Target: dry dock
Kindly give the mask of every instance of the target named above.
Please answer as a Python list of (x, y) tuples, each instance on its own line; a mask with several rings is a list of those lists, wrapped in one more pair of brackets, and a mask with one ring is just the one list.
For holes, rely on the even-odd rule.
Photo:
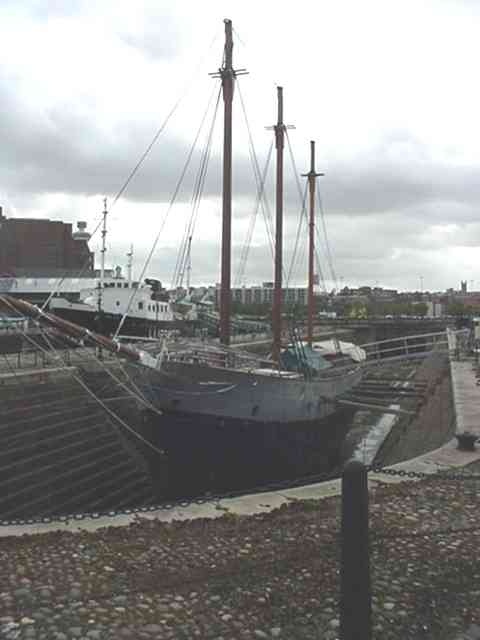
[[(0, 638), (70, 639), (76, 638), (239, 639), (276, 638), (333, 640), (338, 637), (339, 482), (335, 481), (313, 486), (198, 505), (142, 515), (51, 525), (1, 529), (0, 552), (4, 577), (0, 594)], [(399, 470), (429, 474), (423, 479), (371, 474), (371, 553), (373, 592), (373, 639), (391, 639), (474, 640), (479, 637), (480, 565), (476, 561), (480, 539), (480, 514), (478, 496), (480, 485), (480, 452), (459, 452), (453, 439), (440, 448), (395, 467)], [(472, 362), (451, 362), (458, 426), (479, 432), (480, 393)], [(440, 470), (476, 473), (468, 479), (447, 479), (434, 473)], [(17, 536), (21, 533), (46, 532), (50, 533)]]

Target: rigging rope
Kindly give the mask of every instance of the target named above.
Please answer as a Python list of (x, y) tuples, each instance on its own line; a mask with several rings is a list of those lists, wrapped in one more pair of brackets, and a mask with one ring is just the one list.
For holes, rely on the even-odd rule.
[[(71, 372), (73, 379), (77, 381), (80, 385), (108, 414), (111, 417), (134, 436), (145, 444), (151, 449), (162, 456), (164, 456), (164, 451), (159, 449), (131, 427), (119, 416), (104, 403), (88, 386), (79, 376)], [(35, 346), (42, 352), (48, 354), (48, 350), (45, 349), (38, 344), (29, 336), (24, 331), (20, 331), (26, 340)], [(60, 367), (65, 369), (69, 368), (62, 358), (57, 352), (56, 359), (61, 361)], [(44, 337), (52, 352), (56, 353), (55, 349), (48, 339), (45, 334)]]
[(192, 196), (192, 209), (189, 221), (186, 227), (180, 251), (177, 257), (177, 261), (172, 281), (172, 289), (182, 285), (183, 278), (187, 265), (189, 249), (189, 245), (195, 229), (197, 219), (210, 159), (211, 153), (213, 134), (217, 117), (221, 93), (221, 89), (219, 89), (216, 102), (209, 129), (205, 146), (203, 150), (200, 163), (195, 182), (194, 190)]
[[(167, 209), (154, 242), (144, 264), (139, 280), (142, 280), (152, 257), (171, 211), (175, 203), (179, 192), (182, 185), (201, 131), (209, 106), (214, 94), (214, 88), (202, 120), (202, 123), (197, 132), (197, 134), (190, 148), (186, 161)], [(133, 290), (128, 302), (127, 307), (112, 339), (117, 338), (122, 327), (129, 312), (135, 296), (137, 292), (137, 289)]]
[(262, 175), (258, 176), (256, 172), (254, 158), (250, 152), (250, 156), (257, 184), (257, 199), (251, 217), (244, 244), (241, 253), (237, 270), (237, 274), (235, 280), (237, 286), (241, 286), (243, 281), (250, 248), (256, 221), (259, 209), (261, 207), (266, 227), (272, 258), (274, 254), (272, 235), (268, 231), (268, 220), (263, 203), (265, 182), (271, 159), (273, 148), (273, 140), (270, 146)]
[[(41, 307), (41, 310), (44, 311), (47, 307), (55, 295), (59, 290), (65, 280), (69, 274), (65, 273), (56, 283), (54, 287), (49, 295), (46, 300)], [(88, 258), (84, 263), (81, 269), (76, 274), (75, 278), (81, 278), (89, 266), (90, 258)], [(98, 223), (90, 237), (91, 240), (102, 224), (103, 216)]]
[(333, 264), (333, 260), (327, 233), (325, 218), (325, 214), (321, 197), (319, 189), (317, 191), (317, 196), (319, 207), (321, 214), (321, 219), (325, 241), (327, 259), (330, 267), (331, 273), (336, 290), (338, 290), (338, 283), (336, 273)]
[(298, 248), (304, 221), (306, 225), (307, 237), (308, 239), (308, 225), (306, 213), (306, 203), (308, 183), (306, 183), (302, 199), (302, 207), (297, 229), (296, 238), (293, 253), (291, 259), (290, 266), (287, 278), (286, 285), (288, 288), (295, 270), (301, 263), (300, 256), (303, 260), (305, 253), (305, 243), (303, 243), (303, 249), (301, 253), (298, 252)]
[[(115, 195), (110, 206), (110, 212), (121, 197), (149, 154), (155, 144), (165, 129), (168, 123), (182, 102), (190, 91), (201, 67), (205, 61), (219, 36), (218, 28), (208, 47), (200, 58), (193, 73), (189, 77), (178, 97), (169, 111), (147, 147), (140, 157)], [(44, 310), (63, 283), (67, 276), (66, 272), (55, 286), (41, 309)], [(75, 277), (82, 277), (89, 264), (89, 257)], [(102, 224), (103, 215), (90, 236), (90, 240), (95, 236)]]
[(162, 123), (160, 127), (155, 134), (152, 140), (133, 168), (122, 186), (115, 196), (109, 210), (111, 210), (123, 194), (131, 181), (166, 127), (169, 121), (179, 106), (190, 90), (195, 80), (198, 76), (199, 70), (218, 37), (218, 30), (204, 55), (202, 56), (193, 73), (185, 85), (179, 97), (175, 102)]
[[(239, 83), (237, 83), (240, 100), (248, 135), (250, 160), (251, 160), (257, 187), (257, 198), (261, 205), (262, 214), (264, 219), (268, 239), (273, 260), (274, 258), (274, 233), (272, 216), (268, 201), (265, 195), (265, 184), (273, 148), (273, 140), (272, 140), (268, 154), (266, 163), (263, 174), (260, 170), (257, 153), (256, 152), (250, 125), (243, 97)], [(248, 249), (247, 249), (245, 260), (248, 256)], [(255, 212), (255, 220), (257, 213)]]
[(326, 283), (320, 261), (318, 251), (315, 251), (315, 259), (317, 271), (317, 274), (319, 278), (319, 282), (322, 288), (323, 292), (327, 294), (328, 293), (326, 285)]
[[(89, 354), (88, 350), (83, 346), (83, 352), (103, 368), (110, 377), (129, 393), (129, 395), (147, 408), (157, 413), (162, 414), (159, 410), (146, 399), (143, 393), (134, 382), (123, 368), (120, 360), (115, 360), (124, 374), (129, 380), (136, 393), (118, 378), (95, 354)], [(64, 362), (64, 366), (67, 366), (58, 351), (54, 346), (48, 336), (40, 322), (36, 319), (32, 319), (50, 349), (53, 358), (56, 362), (60, 361)], [(62, 339), (65, 344), (79, 344), (74, 340), (61, 334), (55, 336)], [(44, 355), (50, 353), (44, 349), (32, 339), (28, 340), (35, 345), (37, 349)], [(11, 309), (17, 313), (16, 309), (6, 301), (4, 301)]]

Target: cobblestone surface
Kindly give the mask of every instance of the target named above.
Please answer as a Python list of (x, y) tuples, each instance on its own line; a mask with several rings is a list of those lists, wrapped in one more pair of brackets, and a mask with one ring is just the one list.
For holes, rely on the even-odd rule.
[[(335, 640), (339, 632), (339, 541), (340, 499), (336, 497), (318, 501), (298, 501), (267, 514), (245, 517), (228, 514), (216, 520), (203, 519), (169, 523), (141, 519), (127, 527), (101, 529), (93, 533), (58, 532), (0, 539), (0, 564), (3, 573), (0, 588), (0, 639), (69, 640), (74, 638), (100, 640), (119, 638), (172, 640), (197, 638), (233, 640), (270, 638)], [(370, 495), (374, 639), (475, 640), (479, 623), (480, 565), (477, 560), (480, 539), (479, 480), (453, 481), (432, 479), (373, 488)]]

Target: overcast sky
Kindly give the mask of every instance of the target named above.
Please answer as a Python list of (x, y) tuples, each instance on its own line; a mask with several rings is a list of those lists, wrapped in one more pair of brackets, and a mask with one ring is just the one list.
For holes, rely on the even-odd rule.
[[(248, 69), (235, 94), (234, 173), (233, 283), (237, 281), (238, 262), (255, 206), (256, 186), (249, 156), (247, 133), (239, 96), (243, 97), (260, 166), (265, 164), (273, 133), (265, 128), (276, 121), (276, 85), (284, 86), (285, 121), (296, 126), (288, 132), (298, 173), (309, 169), (309, 139), (317, 140), (317, 170), (325, 173), (319, 184), (337, 283), (415, 289), (437, 290), (458, 286), (462, 278), (480, 290), (480, 133), (480, 85), (478, 81), (480, 3), (474, 0), (321, 0), (284, 3), (270, 1), (102, 0), (0, 0), (0, 203), (8, 216), (57, 218), (69, 223), (86, 220), (91, 231), (98, 223), (104, 195), (111, 202), (175, 104), (180, 101), (150, 154), (109, 215), (108, 263), (125, 265), (129, 245), (133, 242), (137, 277), (158, 231), (160, 235), (148, 272), (168, 283), (172, 277), (179, 245), (192, 210), (192, 192), (214, 107), (209, 111), (177, 202), (162, 227), (168, 205), (211, 96), (215, 103), (217, 82), (207, 75), (221, 65), (224, 17), (232, 18), (235, 33), (234, 66)], [(221, 153), (221, 111), (216, 123), (207, 179), (192, 242), (192, 284), (213, 283), (219, 279)], [(263, 216), (259, 212), (243, 282), (252, 283), (273, 279), (273, 265)], [(301, 203), (288, 151), (286, 155), (285, 214), (286, 272), (293, 249)], [(291, 278), (296, 284), (304, 281), (306, 236), (301, 233), (298, 265)], [(329, 289), (335, 285), (321, 238), (320, 259)], [(265, 187), (273, 209), (273, 166)], [(92, 249), (99, 250), (99, 233), (91, 241)]]

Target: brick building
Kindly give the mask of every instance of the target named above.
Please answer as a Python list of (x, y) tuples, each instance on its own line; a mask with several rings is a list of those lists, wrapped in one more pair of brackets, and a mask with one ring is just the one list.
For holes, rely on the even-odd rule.
[(77, 232), (72, 232), (72, 224), (44, 219), (16, 218), (7, 219), (0, 206), (0, 274), (11, 274), (18, 277), (26, 276), (49, 277), (69, 275), (73, 276), (81, 274), (85, 276), (93, 276), (94, 262), (94, 254), (89, 250), (88, 243), (90, 236), (85, 230), (86, 224), (79, 221)]

